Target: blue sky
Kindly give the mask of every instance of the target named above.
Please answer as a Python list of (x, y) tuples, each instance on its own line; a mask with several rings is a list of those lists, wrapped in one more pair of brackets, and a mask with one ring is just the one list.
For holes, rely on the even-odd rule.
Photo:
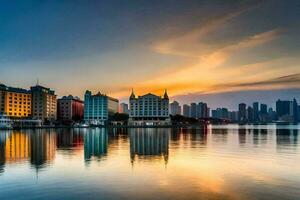
[[(229, 0), (178, 1), (174, 0), (156, 1), (131, 0), (109, 1), (63, 1), (30, 0), (26, 1), (0, 1), (0, 81), (8, 85), (27, 88), (34, 84), (38, 78), (41, 84), (56, 90), (59, 96), (71, 94), (82, 96), (85, 90), (101, 91), (126, 101), (132, 87), (139, 94), (146, 92), (162, 93), (166, 87), (173, 99), (179, 98), (181, 102), (197, 101), (208, 97), (216, 97), (216, 103), (232, 106), (242, 100), (244, 92), (256, 91), (259, 99), (269, 102), (269, 98), (264, 98), (265, 91), (276, 91), (275, 99), (289, 91), (289, 95), (299, 98), (300, 76), (299, 58), (300, 48), (300, 2), (296, 0), (249, 1)], [(236, 93), (236, 98), (222, 101), (222, 94), (231, 94)]]

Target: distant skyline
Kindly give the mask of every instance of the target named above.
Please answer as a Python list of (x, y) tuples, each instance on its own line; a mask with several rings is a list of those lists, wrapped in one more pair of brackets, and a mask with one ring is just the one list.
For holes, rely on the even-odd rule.
[(176, 99), (181, 103), (204, 101), (214, 108), (218, 105), (236, 109), (236, 105), (241, 102), (249, 103), (255, 100), (273, 105), (278, 98), (287, 99), (300, 98), (300, 2), (296, 0), (250, 0), (210, 0), (196, 1), (156, 0), (152, 1), (140, 0), (126, 1), (122, 0), (108, 1), (91, 0), (87, 1), (11, 1), (3, 0), (0, 7), (0, 23), (1, 27), (0, 38), (0, 82), (10, 86), (26, 88), (36, 84), (38, 78), (41, 85), (54, 89), (59, 96), (71, 95), (83, 97), (85, 90), (99, 91), (127, 102), (132, 88), (139, 94), (151, 92), (162, 95), (166, 87), (172, 100)]

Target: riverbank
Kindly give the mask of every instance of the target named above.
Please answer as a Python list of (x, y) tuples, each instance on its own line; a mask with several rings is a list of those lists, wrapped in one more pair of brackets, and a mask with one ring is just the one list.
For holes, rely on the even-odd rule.
[(84, 126), (66, 126), (62, 125), (54, 126), (49, 125), (43, 126), (31, 126), (4, 128), (0, 128), (0, 130), (11, 130), (30, 129), (52, 129), (52, 128), (56, 129), (60, 128), (71, 129), (77, 128), (81, 129), (88, 128), (168, 128), (187, 127), (198, 127), (205, 126), (205, 124), (192, 124), (190, 125), (110, 125)]

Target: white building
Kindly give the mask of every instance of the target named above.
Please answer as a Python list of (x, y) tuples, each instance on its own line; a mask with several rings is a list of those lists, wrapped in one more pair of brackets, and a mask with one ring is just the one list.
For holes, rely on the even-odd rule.
[(177, 115), (181, 115), (181, 107), (177, 101), (173, 101), (175, 102), (170, 103), (170, 115), (174, 115), (172, 116)]
[(165, 93), (163, 97), (159, 96), (149, 93), (145, 95), (136, 97), (133, 91), (129, 99), (130, 104), (129, 121), (129, 125), (163, 125), (170, 124), (169, 109), (169, 99), (167, 94), (167, 90)]

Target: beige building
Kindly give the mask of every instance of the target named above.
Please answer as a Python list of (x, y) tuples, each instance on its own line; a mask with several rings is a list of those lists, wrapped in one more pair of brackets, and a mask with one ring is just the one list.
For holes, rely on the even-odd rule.
[(133, 91), (129, 99), (130, 110), (129, 115), (129, 122), (127, 122), (131, 125), (166, 125), (170, 124), (169, 107), (169, 98), (166, 90), (163, 96), (164, 97), (159, 96), (149, 93), (142, 96), (140, 96), (136, 97)]
[(35, 119), (39, 119), (43, 121), (44, 122), (51, 122), (56, 120), (57, 116), (57, 96), (56, 96), (54, 91), (44, 87), (37, 85), (32, 87), (31, 86), (32, 102), (32, 117)]

